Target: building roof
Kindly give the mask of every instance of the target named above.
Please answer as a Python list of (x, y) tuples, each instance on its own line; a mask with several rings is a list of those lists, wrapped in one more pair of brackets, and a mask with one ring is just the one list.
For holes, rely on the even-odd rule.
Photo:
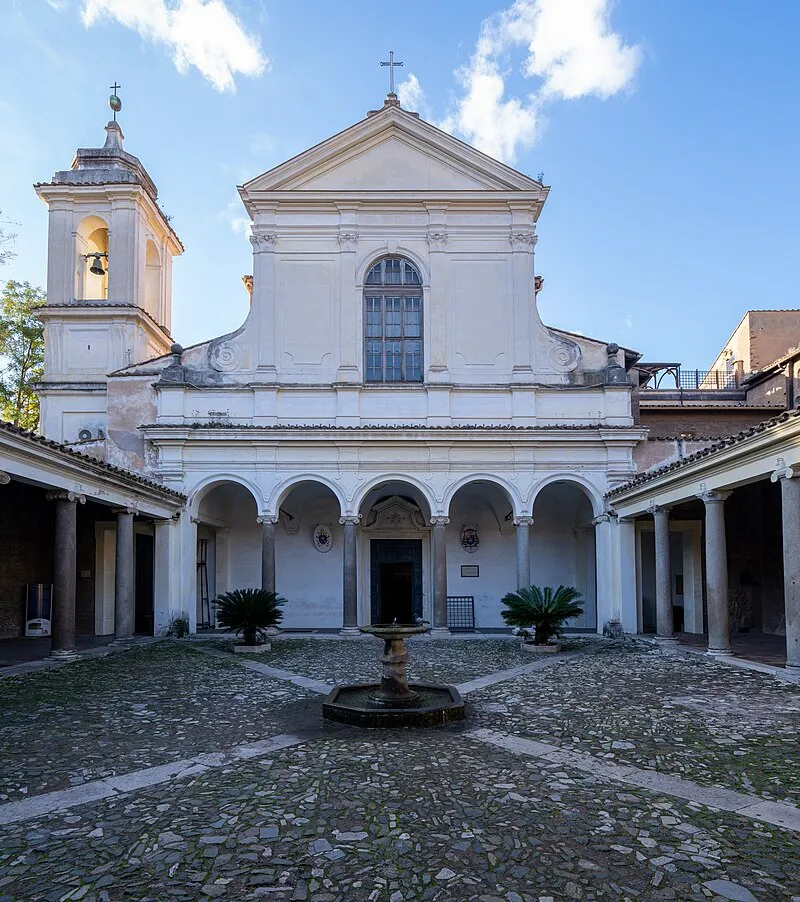
[(675, 471), (732, 446), (740, 444), (755, 436), (777, 428), (788, 421), (800, 418), (800, 407), (765, 421), (747, 429), (735, 435), (718, 441), (678, 461), (646, 472), (606, 493), (605, 498), (613, 498), (635, 487), (654, 480), (667, 473)]
[(74, 449), (66, 445), (46, 438), (34, 432), (15, 425), (6, 421), (0, 420), (0, 433), (5, 433), (20, 437), (44, 447), (60, 455), (67, 455), (71, 458), (77, 458), (80, 462), (125, 480), (137, 483), (176, 499), (185, 500), (186, 496), (179, 492), (129, 470), (106, 463)]

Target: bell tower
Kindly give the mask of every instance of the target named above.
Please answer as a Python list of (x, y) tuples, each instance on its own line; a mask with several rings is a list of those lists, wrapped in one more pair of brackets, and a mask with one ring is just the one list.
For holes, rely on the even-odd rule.
[(44, 436), (62, 442), (103, 438), (106, 430), (106, 378), (109, 373), (170, 352), (172, 258), (182, 253), (184, 248), (157, 202), (157, 188), (138, 158), (123, 149), (123, 133), (115, 116), (122, 104), (114, 92), (109, 101), (115, 117), (105, 127), (106, 137), (103, 147), (78, 149), (69, 170), (56, 172), (51, 181), (34, 185), (49, 211), (47, 303), (39, 312), (45, 328), (45, 372), (37, 388), (41, 406), (40, 429)]

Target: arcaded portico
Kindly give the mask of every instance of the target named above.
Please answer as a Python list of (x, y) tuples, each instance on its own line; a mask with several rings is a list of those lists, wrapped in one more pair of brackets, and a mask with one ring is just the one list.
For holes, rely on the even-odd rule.
[[(621, 578), (615, 566), (597, 568), (598, 549), (610, 555), (613, 536), (602, 516), (602, 482), (568, 473), (543, 473), (539, 480), (501, 477), (483, 472), (468, 475), (386, 472), (345, 481), (340, 474), (306, 472), (283, 480), (273, 480), (256, 471), (251, 479), (232, 473), (202, 479), (188, 501), (191, 516), (187, 521), (194, 533), (185, 539), (187, 573), (196, 563), (189, 550), (204, 542), (205, 582), (197, 580), (194, 609), (198, 624), (209, 622), (208, 597), (238, 586), (265, 586), (289, 598), (283, 626), (290, 629), (355, 630), (358, 625), (390, 621), (407, 622), (423, 616), (438, 630), (448, 629), (448, 599), (469, 599), (476, 629), (503, 629), (500, 598), (522, 584), (576, 585), (585, 598), (585, 614), (572, 625), (594, 631), (604, 620), (620, 618), (612, 580)], [(529, 433), (515, 439), (542, 442), (538, 433)], [(457, 436), (450, 434), (436, 439), (452, 446)], [(270, 496), (263, 490), (264, 483), (275, 485)], [(341, 442), (357, 441), (349, 430)], [(434, 444), (430, 433), (416, 440)]]
[[(789, 669), (800, 670), (800, 430), (800, 410), (793, 410), (661, 469), (643, 475), (606, 495), (618, 522), (633, 525), (639, 538), (637, 554), (637, 607), (640, 631), (649, 626), (666, 642), (674, 638), (677, 611), (682, 613), (682, 630), (694, 633), (708, 632), (708, 654), (731, 655), (731, 629), (753, 630), (786, 636), (786, 664)], [(655, 527), (654, 556), (648, 561), (643, 537)], [(647, 610), (655, 599), (655, 623)], [(654, 574), (654, 581), (648, 585), (648, 574)]]

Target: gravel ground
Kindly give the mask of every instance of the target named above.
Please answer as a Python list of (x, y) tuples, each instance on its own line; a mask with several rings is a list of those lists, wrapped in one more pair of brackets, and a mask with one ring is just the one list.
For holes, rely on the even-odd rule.
[(502, 683), (469, 695), (473, 718), (481, 724), (521, 736), (553, 743), (608, 759), (685, 777), (700, 784), (720, 786), (800, 805), (800, 689), (761, 673), (732, 668), (699, 656), (670, 654), (637, 641), (597, 644), (591, 654), (565, 660), (553, 668), (521, 677), (513, 683)]

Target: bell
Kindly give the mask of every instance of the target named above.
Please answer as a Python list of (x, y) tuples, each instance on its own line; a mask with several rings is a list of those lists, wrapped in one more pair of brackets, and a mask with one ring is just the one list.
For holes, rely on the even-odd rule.
[(93, 256), (94, 260), (90, 267), (90, 273), (101, 276), (106, 274), (101, 262), (101, 254), (95, 253)]

